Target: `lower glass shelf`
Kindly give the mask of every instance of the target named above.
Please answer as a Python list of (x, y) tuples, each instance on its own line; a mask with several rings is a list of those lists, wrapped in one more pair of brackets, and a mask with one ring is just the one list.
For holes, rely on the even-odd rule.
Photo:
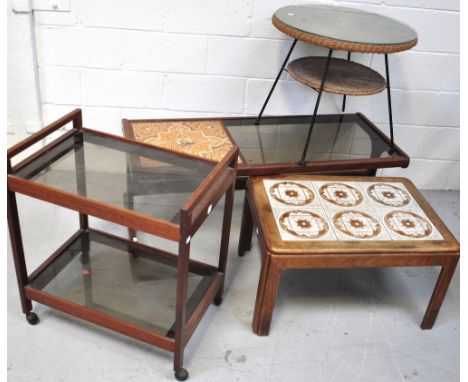
[[(54, 258), (29, 284), (29, 288), (35, 289), (109, 316), (138, 326), (168, 337), (174, 337), (174, 327), (176, 307), (177, 267), (177, 256), (163, 253), (145, 246), (130, 243), (125, 240), (95, 231), (91, 230), (84, 232)], [(204, 264), (191, 262), (188, 277), (188, 299), (186, 309), (187, 321), (218, 274), (214, 268)]]

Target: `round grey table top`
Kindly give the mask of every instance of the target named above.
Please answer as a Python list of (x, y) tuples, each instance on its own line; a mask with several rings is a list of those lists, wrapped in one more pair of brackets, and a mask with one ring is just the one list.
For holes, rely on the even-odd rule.
[(327, 43), (321, 44), (321, 41), (349, 43), (353, 45), (399, 46), (408, 49), (417, 43), (417, 34), (414, 29), (394, 19), (381, 15), (351, 8), (318, 4), (288, 6), (278, 9), (273, 16), (273, 23), (282, 31), (301, 40), (307, 41), (310, 34), (310, 42), (328, 47)]

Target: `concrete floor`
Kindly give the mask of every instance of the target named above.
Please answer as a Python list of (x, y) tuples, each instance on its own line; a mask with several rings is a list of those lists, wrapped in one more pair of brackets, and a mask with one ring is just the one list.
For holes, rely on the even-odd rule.
[[(437, 268), (399, 268), (377, 269), (289, 271), (282, 276), (276, 308), (269, 337), (258, 337), (250, 331), (260, 266), (259, 248), (256, 242), (243, 259), (236, 255), (243, 192), (237, 192), (230, 245), (225, 297), (222, 305), (210, 307), (186, 349), (184, 367), (190, 372), (190, 381), (390, 381), (459, 381), (460, 343), (459, 303), (460, 295), (459, 270), (455, 275), (434, 328), (428, 331), (419, 330), (419, 326), (438, 274)], [(27, 381), (110, 381), (114, 382), (173, 381), (172, 354), (36, 304), (35, 309), (42, 321), (36, 326), (29, 326), (21, 311), (12, 259), (8, 253), (8, 380), (12, 382)], [(18, 201), (28, 266), (31, 271), (77, 228), (76, 213), (19, 196)], [(424, 194), (455, 235), (459, 238), (459, 193), (429, 191)], [(196, 235), (192, 243), (194, 256), (214, 263), (216, 256), (211, 253), (219, 247), (213, 245), (218, 239), (220, 212), (217, 207), (202, 232)], [(91, 225), (124, 235), (126, 231), (121, 227), (93, 219)], [(148, 236), (140, 235), (142, 241), (153, 242)]]

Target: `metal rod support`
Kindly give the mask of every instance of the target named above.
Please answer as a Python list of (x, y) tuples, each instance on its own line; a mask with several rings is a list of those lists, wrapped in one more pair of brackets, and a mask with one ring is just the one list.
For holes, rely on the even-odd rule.
[[(343, 95), (342, 112), (346, 111), (345, 110), (346, 104), (346, 98), (348, 97), (345, 95), (347, 94)], [(350, 61), (351, 57), (351, 52), (348, 52), (347, 59), (347, 61)]]
[(388, 58), (388, 54), (385, 54), (385, 58), (386, 80), (387, 93), (388, 109), (389, 119), (390, 131), (390, 135), (392, 147), (392, 150), (394, 147), (394, 141), (393, 122), (392, 113), (391, 94), (389, 69)]
[(328, 55), (320, 87), (315, 106), (314, 111), (309, 129), (304, 149), (302, 157), (298, 164), (303, 165), (307, 163), (305, 159), (307, 154), (312, 133), (318, 111), (319, 106), (324, 86), (328, 72), (332, 56), (333, 50), (334, 49), (330, 49)]
[(254, 124), (258, 125), (259, 124), (264, 111), (276, 86), (283, 71), (286, 65), (295, 46), (297, 42), (297, 39), (295, 39), (292, 44), (288, 53), (281, 67), (269, 93)]

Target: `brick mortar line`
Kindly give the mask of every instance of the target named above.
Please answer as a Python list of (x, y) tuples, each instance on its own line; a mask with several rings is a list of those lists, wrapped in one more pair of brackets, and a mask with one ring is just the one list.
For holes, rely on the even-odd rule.
[[(102, 26), (75, 24), (62, 25), (58, 24), (47, 24), (37, 24), (37, 27), (49, 29), (85, 29), (108, 30), (140, 32), (152, 34), (183, 36), (195, 36), (208, 38), (209, 37), (230, 38), (260, 40), (283, 41), (289, 41), (293, 39), (288, 36), (277, 37), (253, 36), (249, 34), (241, 35), (224, 34), (220, 33), (214, 34), (191, 32), (164, 31), (144, 29), (126, 28), (121, 27)], [(411, 8), (415, 10), (419, 8)], [(413, 50), (417, 50), (417, 46)]]
[(225, 116), (242, 116), (249, 117), (254, 116), (253, 114), (241, 113), (225, 112), (227, 113), (209, 111), (191, 110), (184, 110), (165, 108), (148, 108), (125, 106), (126, 107), (112, 106), (93, 105), (85, 104), (76, 105), (72, 104), (63, 104), (47, 103), (43, 103), (41, 107), (54, 106), (66, 107), (75, 108), (79, 107), (83, 108), (86, 107), (106, 109), (115, 109), (116, 112), (121, 111), (125, 109), (138, 110), (142, 110), (144, 111), (149, 110), (157, 112), (159, 111), (166, 112), (168, 111), (173, 112), (180, 112), (201, 113), (205, 113), (209, 114), (208, 117), (214, 117), (218, 116), (221, 118)]
[[(252, 40), (282, 42), (286, 43), (293, 40), (290, 38), (283, 38), (267, 37), (244, 35), (238, 35), (206, 34), (187, 33), (177, 32), (163, 32), (148, 30), (142, 30), (127, 28), (120, 28), (101, 26), (102, 27), (92, 26), (82, 26), (77, 24), (69, 25), (39, 24), (47, 29), (63, 29), (61, 28), (70, 29), (85, 29), (102, 30), (129, 31), (136, 31), (163, 35), (186, 36), (195, 36), (202, 37), (207, 39), (212, 38), (223, 38), (227, 39)], [(416, 45), (413, 49), (406, 52), (414, 52), (431, 54), (450, 55), (460, 55), (460, 51), (440, 51), (422, 50)], [(325, 49), (322, 47), (314, 45), (315, 47)], [(365, 54), (364, 52), (359, 54)]]
[[(168, 76), (173, 75), (198, 77), (202, 77), (236, 79), (250, 81), (272, 81), (275, 79), (271, 77), (250, 77), (238, 75), (221, 74), (197, 72), (171, 72), (165, 71), (145, 70), (121, 68), (103, 68), (83, 66), (70, 66), (64, 65), (40, 64), (39, 67), (46, 68), (73, 69), (77, 71), (83, 70), (83, 72), (90, 71), (106, 71), (111, 72), (134, 73), (150, 73), (157, 74), (161, 76), (168, 75)], [(456, 91), (437, 90), (425, 89), (416, 89), (396, 87), (392, 86), (392, 90), (396, 90), (406, 92), (435, 93), (440, 94), (460, 94), (460, 90)], [(287, 79), (280, 79), (279, 81), (295, 83), (300, 83), (294, 80), (286, 78)]]
[[(248, 113), (244, 112), (240, 113), (228, 112), (221, 112), (202, 110), (180, 109), (172, 109), (167, 107), (159, 108), (129, 106), (102, 105), (92, 104), (82, 103), (78, 105), (66, 103), (63, 104), (54, 102), (47, 102), (42, 104), (42, 107), (49, 105), (50, 106), (65, 106), (75, 108), (80, 106), (97, 108), (116, 109), (148, 110), (175, 111), (203, 113), (221, 114), (228, 115), (237, 115), (254, 116), (257, 114)], [(396, 123), (395, 126), (396, 128), (401, 127), (403, 128), (412, 127), (423, 129), (427, 129), (448, 130), (446, 129), (461, 130), (459, 125), (448, 126), (436, 125), (407, 124)], [(388, 128), (388, 124), (378, 121), (374, 121), (375, 124), (379, 126), (380, 129), (384, 128)]]

